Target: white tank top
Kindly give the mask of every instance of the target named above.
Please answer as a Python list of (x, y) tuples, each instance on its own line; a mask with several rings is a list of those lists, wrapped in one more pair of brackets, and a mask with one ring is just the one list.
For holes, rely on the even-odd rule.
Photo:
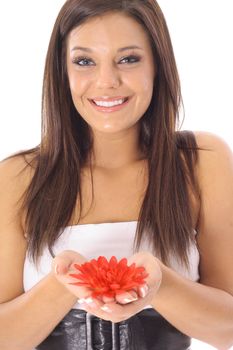
[[(137, 221), (131, 221), (127, 222), (104, 223), (96, 224), (87, 224), (68, 226), (64, 229), (60, 236), (57, 240), (53, 248), (55, 256), (64, 250), (72, 250), (76, 251), (88, 259), (96, 258), (101, 255), (102, 255), (109, 259), (114, 255), (119, 259), (133, 255), (133, 244), (137, 225)], [(23, 279), (25, 293), (36, 284), (51, 271), (51, 266), (53, 258), (46, 247), (39, 261), (38, 269), (26, 254)], [(181, 275), (191, 280), (196, 281), (199, 279), (199, 274), (198, 270), (199, 262), (199, 255), (196, 244), (193, 244), (190, 248), (188, 257), (189, 257), (190, 268), (188, 270), (179, 264), (175, 257), (170, 256), (171, 267)], [(144, 240), (140, 247), (140, 251), (147, 251), (152, 252), (150, 243)], [(82, 308), (77, 302), (72, 308)], [(144, 308), (152, 307), (149, 305)]]

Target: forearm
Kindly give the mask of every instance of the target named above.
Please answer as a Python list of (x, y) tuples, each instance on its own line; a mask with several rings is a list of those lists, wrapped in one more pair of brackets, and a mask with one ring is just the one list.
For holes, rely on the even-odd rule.
[(52, 274), (49, 274), (35, 286), (30, 290), (15, 299), (0, 305), (0, 350), (30, 350), (43, 341), (51, 332), (60, 321), (69, 311), (78, 299), (70, 293), (65, 287), (60, 284)]
[(158, 292), (155, 296), (151, 305), (172, 324), (182, 332), (190, 336), (211, 344), (219, 349), (229, 349), (233, 344), (233, 297), (229, 294), (221, 290), (190, 281), (182, 277), (170, 269), (162, 265), (163, 275), (161, 286)]

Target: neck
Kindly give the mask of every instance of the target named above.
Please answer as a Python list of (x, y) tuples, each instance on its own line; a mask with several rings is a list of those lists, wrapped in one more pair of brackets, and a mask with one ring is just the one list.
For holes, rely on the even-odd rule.
[(96, 131), (97, 130), (93, 131), (94, 139), (94, 144), (92, 158), (92, 166), (102, 168), (111, 170), (123, 167), (131, 164), (144, 158), (139, 148), (139, 141), (138, 143), (139, 135), (139, 129), (137, 125), (136, 126), (115, 134), (111, 133), (104, 133)]

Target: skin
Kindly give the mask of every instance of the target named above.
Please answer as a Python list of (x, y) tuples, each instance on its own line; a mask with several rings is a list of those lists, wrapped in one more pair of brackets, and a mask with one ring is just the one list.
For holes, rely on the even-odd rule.
[[(233, 218), (233, 157), (231, 151), (224, 141), (214, 135), (199, 132), (195, 134), (198, 146), (212, 151), (199, 150), (199, 162), (196, 170), (201, 191), (201, 208), (198, 213), (198, 206), (194, 207), (193, 217), (198, 217), (193, 227), (198, 231), (197, 241), (201, 254), (199, 283), (187, 280), (166, 266), (149, 252), (140, 252), (130, 257), (129, 263), (135, 262), (138, 266), (143, 265), (149, 274), (146, 280), (147, 290), (137, 289), (128, 294), (119, 296), (116, 300), (96, 299), (90, 305), (83, 303), (83, 308), (103, 319), (117, 322), (127, 319), (141, 310), (145, 306), (150, 304), (177, 328), (186, 334), (209, 343), (221, 350), (229, 349), (233, 342)], [(128, 195), (130, 189), (128, 183), (123, 182), (121, 174), (135, 175), (135, 164), (142, 163), (143, 156), (138, 149), (138, 121), (149, 105), (156, 69), (153, 65), (151, 49), (145, 33), (138, 23), (121, 14), (109, 14), (97, 20), (90, 20), (70, 33), (67, 43), (67, 62), (69, 79), (72, 95), (76, 108), (92, 128), (94, 135), (94, 182), (98, 185), (97, 199), (106, 200), (99, 195), (105, 192), (114, 193), (116, 198), (120, 190)], [(79, 299), (89, 301), (91, 291), (86, 288), (68, 284), (71, 280), (68, 273), (72, 271), (72, 263), (83, 263), (87, 259), (75, 251), (64, 251), (54, 258), (50, 274), (46, 276), (29, 291), (24, 292), (22, 275), (27, 246), (23, 216), (15, 216), (19, 199), (29, 184), (33, 174), (28, 172), (16, 177), (26, 164), (22, 158), (8, 160), (0, 164), (0, 266), (5, 268), (1, 269), (0, 280), (0, 348), (4, 350), (30, 350), (45, 339)], [(116, 96), (125, 95), (133, 96), (128, 106), (112, 115), (106, 115), (96, 111), (88, 104), (88, 98), (99, 96)], [(74, 44), (92, 48), (91, 57), (96, 65), (83, 71), (72, 64), (72, 60), (77, 53), (69, 51)], [(122, 203), (119, 198), (113, 207), (97, 205), (97, 210), (88, 217), (89, 222), (112, 220)], [(118, 48), (136, 44), (144, 49), (139, 52), (143, 57), (142, 61), (134, 65), (119, 63), (122, 57), (128, 56), (131, 52), (117, 53)], [(119, 212), (117, 218), (128, 220), (130, 215), (136, 217), (136, 210), (131, 213)], [(132, 206), (135, 198), (133, 194), (126, 207)], [(136, 295), (138, 299), (131, 302), (124, 300)]]
[[(111, 14), (96, 19), (92, 19), (70, 32), (67, 43), (67, 66), (70, 89), (75, 107), (82, 117), (92, 128), (94, 135), (94, 154), (93, 165), (105, 168), (117, 168), (141, 158), (137, 143), (138, 129), (138, 122), (149, 106), (153, 91), (153, 84), (156, 70), (154, 65), (152, 52), (147, 35), (142, 27), (132, 19), (123, 15)], [(88, 100), (103, 96), (113, 97), (118, 96), (130, 96), (130, 102), (122, 110), (111, 113), (103, 113), (95, 110)], [(91, 48), (91, 53), (80, 50), (72, 50), (75, 46)], [(82, 66), (72, 62), (83, 56), (87, 57), (88, 61), (81, 61)], [(119, 49), (135, 45), (141, 49), (128, 49), (119, 53)], [(129, 57), (137, 55), (138, 60)]]

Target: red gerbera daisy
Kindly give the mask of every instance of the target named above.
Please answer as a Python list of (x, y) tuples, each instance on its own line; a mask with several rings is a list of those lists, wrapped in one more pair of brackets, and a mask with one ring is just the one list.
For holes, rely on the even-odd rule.
[(82, 273), (76, 274), (68, 274), (71, 276), (80, 280), (79, 282), (69, 283), (78, 286), (84, 286), (90, 288), (92, 291), (92, 296), (95, 297), (100, 296), (115, 297), (116, 294), (120, 294), (133, 289), (135, 287), (145, 284), (144, 280), (148, 275), (144, 267), (136, 267), (136, 264), (134, 263), (129, 266), (127, 264), (127, 259), (125, 258), (121, 259), (118, 263), (115, 256), (112, 256), (109, 262), (104, 256), (100, 256), (97, 260), (93, 259), (80, 265), (78, 264), (74, 264), (74, 267)]

